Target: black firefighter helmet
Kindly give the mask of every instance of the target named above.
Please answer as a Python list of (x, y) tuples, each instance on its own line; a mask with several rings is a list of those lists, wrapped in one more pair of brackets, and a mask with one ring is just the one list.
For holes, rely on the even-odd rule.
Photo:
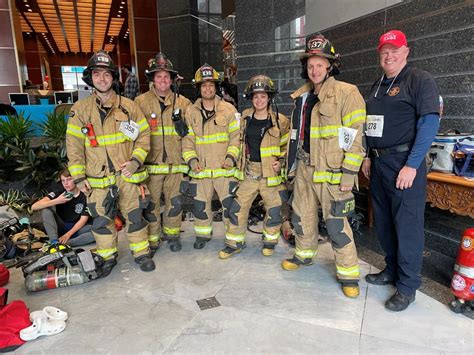
[(177, 70), (174, 70), (172, 62), (170, 61), (164, 53), (158, 52), (154, 58), (149, 59), (147, 65), (147, 69), (145, 70), (145, 74), (149, 82), (153, 81), (156, 72), (162, 70), (169, 72), (172, 80), (175, 80), (178, 74)]
[(95, 69), (101, 68), (109, 70), (111, 72), (114, 82), (119, 81), (119, 74), (118, 70), (109, 54), (103, 50), (99, 50), (92, 55), (88, 62), (86, 69), (84, 69), (83, 74), (82, 80), (89, 86), (94, 87), (92, 79), (92, 71)]

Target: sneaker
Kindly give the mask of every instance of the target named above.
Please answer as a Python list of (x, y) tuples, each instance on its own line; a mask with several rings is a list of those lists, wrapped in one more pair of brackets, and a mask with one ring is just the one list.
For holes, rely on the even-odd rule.
[(409, 305), (415, 301), (415, 294), (409, 295), (402, 293), (398, 290), (385, 304), (385, 308), (391, 311), (395, 312), (399, 312), (405, 310)]
[(360, 292), (359, 286), (357, 282), (344, 282), (346, 283), (342, 283), (342, 290), (344, 295), (349, 298), (356, 298), (359, 296)]
[(306, 259), (304, 262), (293, 256), (293, 258), (284, 260), (281, 265), (284, 270), (292, 271), (298, 269), (302, 266), (308, 266), (313, 264), (313, 260), (311, 259)]
[(143, 255), (136, 258), (135, 257), (135, 262), (140, 265), (140, 270), (144, 271), (145, 272), (149, 272), (155, 270), (156, 267), (155, 264), (150, 255), (146, 254), (148, 255)]
[(372, 274), (368, 274), (365, 278), (368, 283), (375, 285), (395, 285), (396, 281), (393, 277), (388, 274), (385, 270), (381, 271), (382, 272)]
[(241, 252), (242, 250), (242, 248), (234, 248), (227, 246), (225, 248), (220, 251), (218, 255), (220, 259), (227, 259), (231, 257), (233, 255)]
[(210, 239), (208, 238), (200, 237), (196, 237), (196, 240), (193, 245), (194, 249), (203, 249), (206, 244)]

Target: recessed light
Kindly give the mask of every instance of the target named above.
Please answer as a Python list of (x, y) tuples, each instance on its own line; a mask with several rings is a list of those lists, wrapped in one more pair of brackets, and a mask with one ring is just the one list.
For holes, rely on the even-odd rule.
[(116, 16), (120, 18), (122, 16), (120, 14)]
[(28, 12), (32, 12), (32, 10), (30, 9), (28, 9)]
[(30, 32), (27, 32), (27, 35), (30, 35)]
[(119, 9), (118, 13), (122, 13), (121, 9), (120, 11)]
[(121, 9), (123, 9), (123, 6), (121, 5), (118, 7)]
[(121, 4), (124, 5), (125, 3), (125, 1), (121, 1)]
[(29, 4), (25, 4), (26, 7), (30, 7), (30, 5)]

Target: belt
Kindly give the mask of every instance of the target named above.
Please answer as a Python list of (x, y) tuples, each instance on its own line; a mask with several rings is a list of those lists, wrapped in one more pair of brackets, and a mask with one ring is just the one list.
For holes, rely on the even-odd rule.
[(376, 158), (385, 155), (389, 154), (405, 152), (410, 150), (411, 149), (411, 145), (407, 144), (402, 144), (400, 145), (394, 146), (386, 148), (371, 148), (370, 151), (370, 157), (374, 157)]

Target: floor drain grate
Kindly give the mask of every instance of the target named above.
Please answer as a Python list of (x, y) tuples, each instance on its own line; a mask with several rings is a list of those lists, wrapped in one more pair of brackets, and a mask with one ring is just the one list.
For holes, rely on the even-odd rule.
[(210, 298), (201, 299), (196, 301), (201, 310), (204, 310), (213, 308), (221, 306), (221, 305), (218, 300), (214, 297), (208, 297)]

